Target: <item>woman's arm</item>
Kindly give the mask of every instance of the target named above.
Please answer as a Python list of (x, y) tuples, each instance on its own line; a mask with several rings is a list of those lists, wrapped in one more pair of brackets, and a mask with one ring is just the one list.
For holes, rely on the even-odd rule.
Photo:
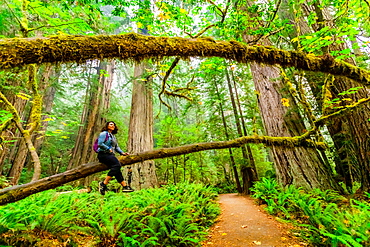
[(115, 136), (114, 135), (116, 146), (115, 144), (114, 150), (121, 155), (128, 155), (128, 153), (124, 153), (120, 148), (118, 144), (118, 142)]
[(118, 145), (118, 142), (117, 145), (115, 147), (115, 151), (121, 155), (124, 155), (125, 154), (120, 148)]
[(98, 141), (98, 146), (100, 150), (105, 151), (109, 150), (109, 147), (104, 143), (106, 140), (107, 134), (106, 132), (102, 132), (99, 134)]

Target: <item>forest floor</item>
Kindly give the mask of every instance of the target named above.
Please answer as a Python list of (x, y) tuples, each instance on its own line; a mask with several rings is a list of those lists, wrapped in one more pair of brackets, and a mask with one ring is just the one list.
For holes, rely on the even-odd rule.
[(235, 194), (223, 194), (219, 196), (219, 201), (222, 211), (218, 221), (211, 227), (208, 239), (202, 243), (202, 247), (247, 247), (252, 246), (275, 247), (300, 247), (309, 246), (294, 236), (294, 235), (290, 230), (294, 228), (290, 225), (281, 223), (275, 220), (273, 216), (269, 215), (263, 210), (261, 206), (255, 204), (255, 200), (247, 196), (242, 196)]

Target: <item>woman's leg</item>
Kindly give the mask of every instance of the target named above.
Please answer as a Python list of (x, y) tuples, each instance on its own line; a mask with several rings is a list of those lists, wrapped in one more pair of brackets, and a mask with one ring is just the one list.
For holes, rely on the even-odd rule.
[(103, 182), (106, 186), (112, 178), (111, 176), (106, 176), (105, 180)]
[[(121, 170), (121, 165), (120, 165), (118, 160), (117, 159), (118, 164), (119, 165), (115, 164), (111, 167), (109, 173), (108, 171), (108, 176), (112, 177), (114, 176), (116, 178), (117, 182), (121, 184), (124, 180), (123, 177)], [(115, 159), (117, 158), (115, 157), (114, 157)]]
[(117, 158), (112, 154), (99, 153), (98, 156), (99, 161), (102, 163), (106, 164), (110, 169), (104, 181), (102, 182), (106, 185), (108, 184), (112, 177), (115, 177), (118, 183), (122, 185), (126, 190), (132, 190), (131, 188), (127, 188), (127, 185), (125, 181), (124, 180), (121, 170), (121, 165)]

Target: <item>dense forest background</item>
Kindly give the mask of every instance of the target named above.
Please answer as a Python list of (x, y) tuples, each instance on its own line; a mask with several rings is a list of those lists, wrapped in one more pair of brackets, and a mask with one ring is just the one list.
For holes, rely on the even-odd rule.
[[(238, 148), (230, 148), (191, 153), (135, 163), (130, 166), (133, 173), (132, 187), (139, 189), (187, 181), (215, 185), (223, 191), (233, 191), (248, 194), (253, 182), (263, 177), (276, 177), (280, 184), (301, 186), (307, 188), (333, 189), (343, 192), (362, 190), (370, 192), (370, 116), (368, 78), (361, 81), (346, 78), (347, 74), (314, 72), (288, 66), (268, 65), (268, 56), (262, 52), (256, 62), (239, 63), (231, 59), (181, 56), (161, 58), (161, 51), (156, 50), (150, 59), (123, 62), (115, 59), (94, 59), (72, 63), (52, 63), (32, 64), (0, 71), (0, 125), (1, 139), (0, 164), (1, 186), (24, 184), (76, 168), (83, 164), (97, 161), (92, 145), (105, 121), (115, 121), (119, 128), (118, 138), (121, 148), (135, 155), (154, 149), (176, 147), (190, 144), (232, 140), (245, 136), (293, 137), (272, 143), (242, 145)], [(370, 6), (367, 1), (210, 1), (114, 1), (4, 0), (0, 6), (1, 53), (7, 53), (1, 45), (23, 38), (59, 37), (68, 39), (69, 35), (87, 36), (138, 33), (146, 36), (167, 37), (180, 37), (214, 43), (218, 40), (242, 43), (257, 48), (266, 46), (306, 54), (302, 59), (310, 60), (317, 57), (333, 61), (337, 59), (350, 68), (368, 69), (369, 17)], [(101, 179), (99, 173), (74, 182), (78, 186), (93, 186)], [(312, 145), (289, 145), (291, 140), (308, 139)], [(102, 43), (96, 50), (104, 54), (105, 47)], [(129, 169), (123, 167), (125, 176)]]

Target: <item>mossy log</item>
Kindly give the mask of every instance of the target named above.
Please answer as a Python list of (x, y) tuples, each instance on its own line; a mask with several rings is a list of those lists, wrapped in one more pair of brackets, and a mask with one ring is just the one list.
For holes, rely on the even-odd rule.
[(192, 57), (219, 57), (228, 59), (243, 63), (247, 63), (253, 61), (260, 63), (272, 65), (278, 64), (284, 67), (293, 67), (304, 70), (322, 72), (345, 77), (355, 80), (365, 85), (369, 85), (370, 75), (368, 71), (336, 59), (329, 55), (321, 56), (322, 57), (297, 51), (287, 51), (265, 46), (250, 46), (234, 41), (216, 41), (210, 38), (205, 38), (189, 39), (177, 37), (160, 37), (148, 36), (132, 33), (121, 35), (74, 36), (65, 35), (42, 38), (24, 38), (0, 39), (0, 69), (19, 67), (29, 64), (36, 63), (65, 63), (72, 62), (83, 63), (88, 60), (97, 59), (114, 58), (122, 60), (127, 60), (140, 61), (150, 58), (161, 58), (171, 56), (178, 56), (185, 59)]
[[(225, 141), (194, 144), (171, 148), (166, 148), (144, 152), (138, 154), (127, 156), (120, 156), (120, 161), (123, 166), (145, 161), (146, 160), (150, 160), (181, 155), (185, 154), (214, 149), (222, 149), (226, 148), (239, 147), (247, 143), (262, 143), (268, 146), (276, 145), (277, 146), (294, 147), (298, 146), (313, 147), (322, 149), (326, 148), (326, 144), (319, 142), (312, 142), (312, 141), (296, 137), (279, 137), (257, 136), (246, 136), (229, 141)], [(2, 205), (23, 199), (33, 194), (50, 189), (52, 189), (64, 184), (108, 169), (105, 165), (98, 162), (94, 162), (85, 164), (71, 170), (35, 181), (27, 184), (19, 185), (7, 188), (0, 191), (0, 205)]]

